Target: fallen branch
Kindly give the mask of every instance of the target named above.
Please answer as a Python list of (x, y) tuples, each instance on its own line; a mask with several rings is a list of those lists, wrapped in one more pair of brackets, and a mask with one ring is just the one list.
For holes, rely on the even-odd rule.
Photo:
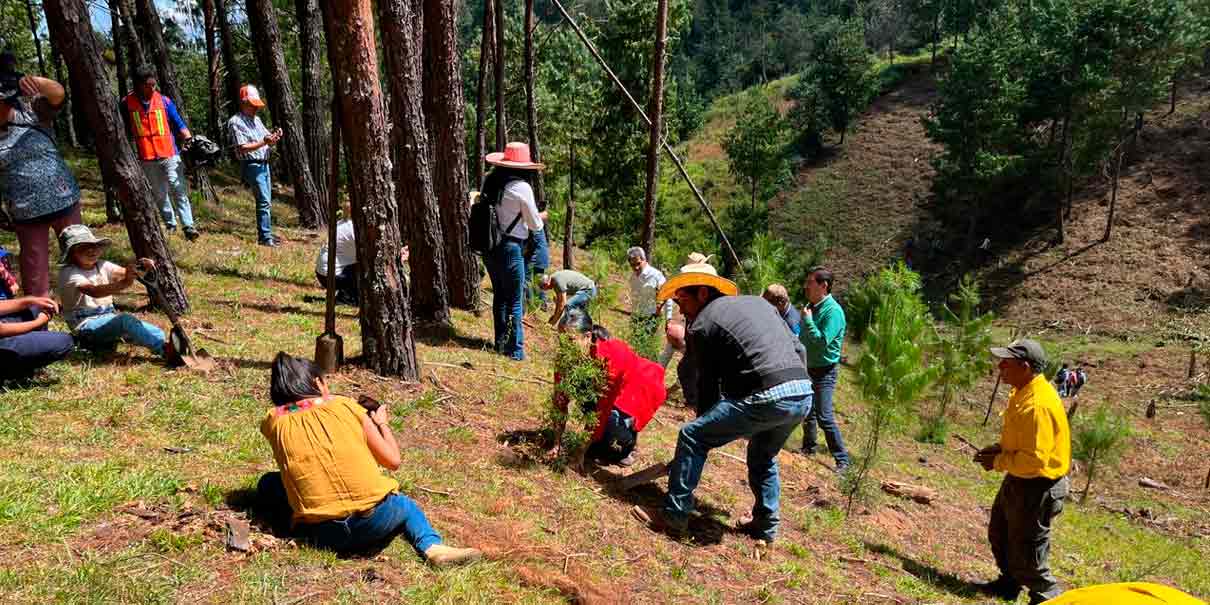
[(658, 463), (614, 481), (610, 486), (615, 490), (621, 492), (627, 491), (640, 485), (652, 482), (667, 474), (669, 463), (668, 462)]
[(454, 497), (454, 493), (434, 489), (425, 487), (420, 485), (415, 485), (414, 487), (419, 490), (428, 493), (438, 495), (442, 495), (448, 497)]
[(930, 505), (932, 501), (938, 498), (938, 493), (934, 490), (926, 487), (910, 485), (906, 483), (891, 481), (882, 481), (881, 488), (885, 493), (912, 500), (921, 504)]
[(747, 464), (746, 460), (735, 455), (728, 453), (724, 451), (718, 451), (717, 453), (723, 456), (737, 461), (742, 463)]
[(499, 372), (476, 368), (465, 365), (434, 362), (426, 362), (422, 361), (420, 365), (436, 366), (489, 374), (499, 378), (541, 385), (554, 385), (553, 381), (535, 378), (512, 376), (499, 373)]

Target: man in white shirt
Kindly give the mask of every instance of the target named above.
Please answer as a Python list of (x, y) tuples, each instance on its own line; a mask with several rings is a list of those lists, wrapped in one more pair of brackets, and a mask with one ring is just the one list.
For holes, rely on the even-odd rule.
[[(645, 251), (639, 246), (629, 248), (627, 252), (627, 260), (633, 272), (629, 279), (631, 298), (631, 314), (645, 317), (657, 314), (656, 297), (661, 286), (665, 283), (666, 279), (662, 272), (648, 263)], [(671, 320), (673, 311), (673, 304), (670, 299), (663, 307), (665, 320)]]

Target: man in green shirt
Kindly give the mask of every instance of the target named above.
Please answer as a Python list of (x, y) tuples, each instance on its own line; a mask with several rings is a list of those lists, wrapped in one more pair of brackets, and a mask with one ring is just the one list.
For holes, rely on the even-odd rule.
[(567, 308), (578, 307), (585, 310), (588, 303), (597, 293), (594, 281), (581, 273), (571, 270), (561, 270), (541, 277), (541, 290), (553, 290), (555, 295), (555, 308), (549, 320), (550, 325), (557, 325)]
[(803, 452), (812, 455), (816, 450), (816, 422), (823, 430), (828, 447), (836, 463), (836, 472), (841, 473), (850, 465), (850, 459), (834, 416), (833, 395), (838, 377), (839, 367), (846, 326), (844, 311), (831, 295), (833, 276), (825, 267), (814, 267), (810, 271), (804, 285), (807, 299), (810, 304), (803, 308), (801, 328), (799, 337), (806, 350), (808, 373), (813, 383), (814, 395), (814, 404), (803, 422)]

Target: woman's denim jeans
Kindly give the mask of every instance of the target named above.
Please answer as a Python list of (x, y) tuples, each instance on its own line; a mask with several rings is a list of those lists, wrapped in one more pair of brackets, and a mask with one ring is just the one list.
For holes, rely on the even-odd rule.
[(525, 282), (525, 268), (521, 243), (511, 239), (505, 241), (484, 258), (493, 290), (493, 322), (495, 337), (496, 351), (517, 360), (524, 360), (523, 305), (523, 290)]

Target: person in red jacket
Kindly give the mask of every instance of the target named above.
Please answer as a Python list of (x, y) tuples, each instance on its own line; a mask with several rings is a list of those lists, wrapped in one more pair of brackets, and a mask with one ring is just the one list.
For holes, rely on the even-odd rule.
[[(593, 324), (587, 313), (579, 309), (568, 309), (560, 323), (560, 331), (570, 334), (586, 349), (590, 356), (604, 361), (607, 381), (597, 404), (597, 423), (584, 457), (599, 463), (626, 466), (633, 464), (633, 453), (637, 443), (638, 433), (642, 431), (666, 399), (663, 366), (637, 355), (623, 340), (613, 338), (604, 327)], [(564, 412), (568, 409), (568, 401), (563, 397), (557, 397), (556, 403)], [(561, 442), (563, 426), (556, 426), (556, 444)], [(557, 453), (558, 445), (551, 453)]]

